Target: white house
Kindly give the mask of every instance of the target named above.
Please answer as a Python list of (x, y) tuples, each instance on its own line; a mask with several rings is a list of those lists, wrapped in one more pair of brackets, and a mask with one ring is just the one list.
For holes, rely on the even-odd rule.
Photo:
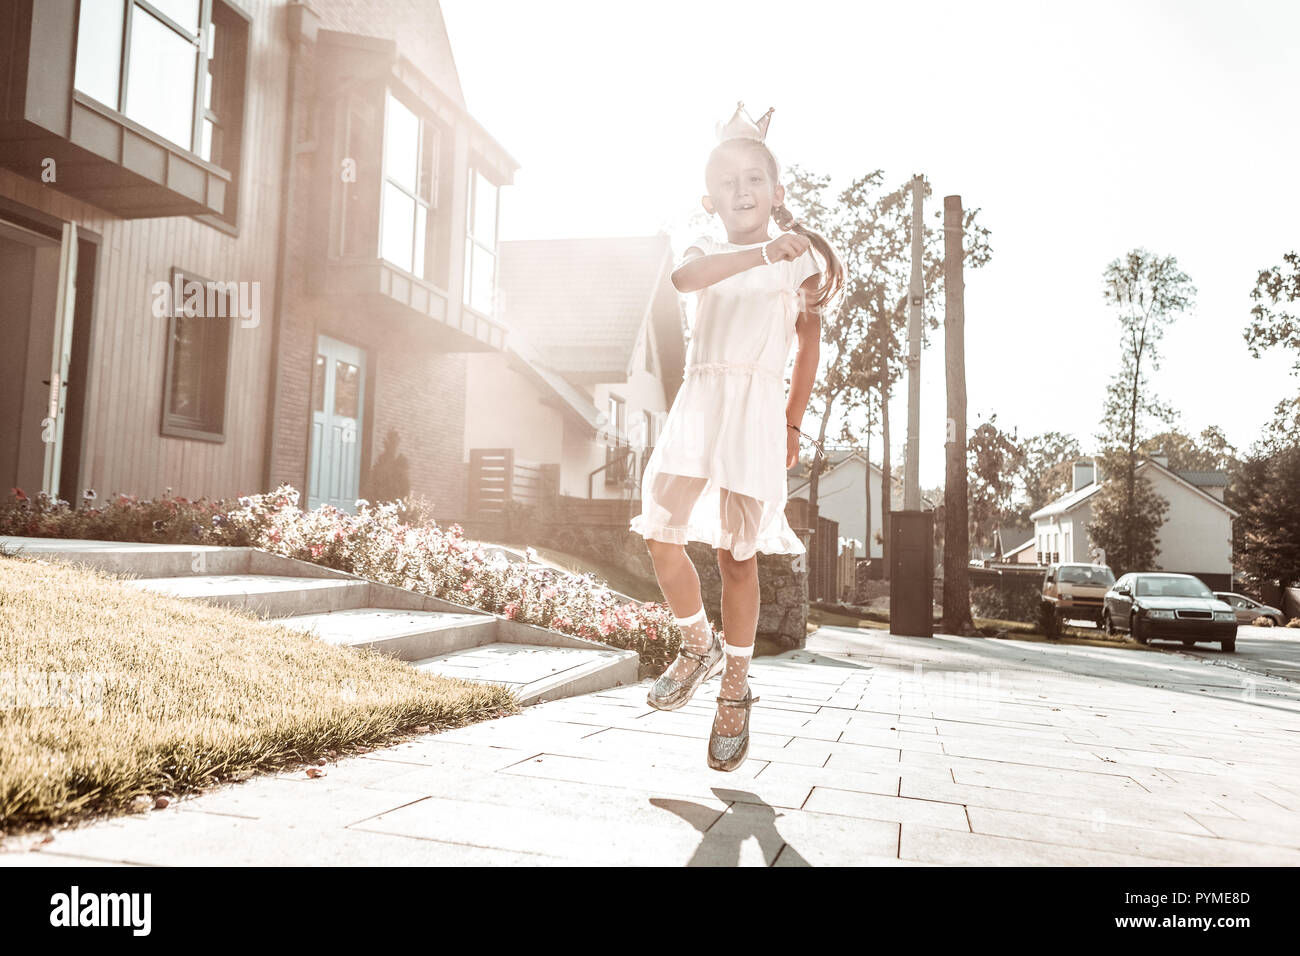
[(584, 498), (635, 498), (640, 474), (682, 380), (685, 354), (681, 297), (670, 282), (673, 254), (666, 234), (645, 237), (513, 241), (499, 243), (499, 312), (508, 328), (504, 351), (469, 355), (466, 379), (465, 446), (473, 498), (475, 451), (511, 449), (514, 466), (526, 472), (544, 464), (556, 470), (560, 494)]
[[(1155, 492), (1170, 503), (1158, 535), (1155, 567), (1145, 569), (1194, 574), (1211, 588), (1230, 589), (1232, 585), (1232, 521), (1239, 514), (1224, 503), (1225, 475), (1217, 471), (1173, 471), (1167, 467), (1167, 455), (1157, 454), (1142, 460), (1135, 473), (1149, 481)], [(1034, 548), (1039, 564), (1069, 561), (1080, 562), (1096, 561), (1098, 556), (1085, 530), (1093, 515), (1092, 500), (1101, 487), (1096, 458), (1074, 462), (1072, 491), (1030, 515), (1035, 524)]]
[[(818, 491), (818, 515), (839, 523), (838, 535), (845, 539), (856, 539), (855, 557), (869, 556), (861, 543), (866, 541), (866, 475), (869, 466), (871, 477), (871, 538), (869, 555), (874, 558), (883, 558), (883, 548), (876, 536), (882, 532), (883, 471), (880, 466), (868, 462), (860, 450), (828, 449), (820, 477)], [(788, 478), (788, 498), (808, 499), (810, 491), (810, 463), (801, 462)], [(903, 480), (896, 469), (891, 476), (891, 511), (903, 510), (904, 495)], [(922, 508), (933, 509), (934, 503), (923, 495)]]

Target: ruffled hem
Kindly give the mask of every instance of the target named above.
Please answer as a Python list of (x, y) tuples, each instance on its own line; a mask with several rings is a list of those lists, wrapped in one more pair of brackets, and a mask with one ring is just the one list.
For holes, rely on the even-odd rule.
[(735, 541), (735, 534), (724, 529), (691, 525), (680, 527), (651, 524), (643, 513), (632, 518), (628, 529), (645, 538), (683, 545), (692, 540), (708, 543), (713, 547), (731, 551), (734, 558), (739, 561), (747, 560), (756, 553), (797, 555), (806, 553), (806, 548), (784, 519), (780, 522), (783, 527), (776, 533), (761, 534), (756, 542)]

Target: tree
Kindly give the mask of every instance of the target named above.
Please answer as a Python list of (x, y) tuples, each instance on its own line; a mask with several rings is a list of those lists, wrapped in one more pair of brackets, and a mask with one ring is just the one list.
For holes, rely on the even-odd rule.
[[(869, 332), (858, 353), (859, 361), (875, 363), (865, 381), (878, 392), (882, 440), (883, 499), (881, 503), (885, 562), (888, 569), (892, 475), (889, 402), (893, 386), (903, 376), (911, 269), (912, 189), (910, 178), (887, 192), (883, 170), (876, 170), (851, 182), (840, 194), (836, 207), (837, 243), (851, 277), (843, 308), (860, 313)], [(926, 293), (923, 309), (922, 344), (927, 345), (927, 333), (938, 329), (945, 277), (942, 211), (934, 211), (933, 218), (941, 221), (937, 227), (923, 223), (922, 277)], [(978, 223), (979, 208), (964, 210), (963, 266), (978, 269), (991, 261), (990, 231)], [(923, 183), (923, 198), (928, 199), (932, 192), (928, 182)]]
[(946, 405), (948, 432), (945, 444), (945, 498), (951, 493), (951, 501), (945, 511), (945, 544), (951, 544), (944, 552), (943, 627), (948, 634), (977, 635), (972, 618), (969, 580), (970, 518), (969, 468), (966, 444), (967, 396), (965, 362), (964, 260), (965, 256), (962, 208), (960, 195), (945, 196), (943, 212), (945, 250), (945, 359)]
[(1300, 444), (1300, 395), (1296, 397), (1282, 400), (1275, 406), (1273, 422), (1266, 428), (1264, 435), (1260, 440), (1261, 446), (1271, 450), (1279, 450)]
[(1157, 493), (1146, 477), (1136, 476), (1131, 485), (1122, 478), (1122, 470), (1129, 458), (1121, 448), (1101, 456), (1102, 476), (1118, 476), (1105, 481), (1100, 491), (1092, 497), (1092, 519), (1087, 526), (1088, 536), (1094, 546), (1104, 551), (1107, 564), (1117, 576), (1133, 571), (1161, 570), (1156, 560), (1159, 549), (1158, 533), (1168, 509), (1168, 502)]
[(1251, 310), (1253, 320), (1243, 333), (1252, 356), (1258, 359), (1265, 349), (1280, 346), (1291, 349), (1297, 354), (1293, 372), (1300, 374), (1300, 311), (1275, 310), (1280, 304), (1300, 301), (1300, 255), (1293, 251), (1284, 255), (1285, 266), (1275, 266), (1259, 273), (1251, 298), (1258, 303)]
[(969, 503), (969, 523), (971, 543), (983, 547), (991, 547), (994, 530), (1017, 514), (1012, 500), (1017, 490), (1017, 479), (1024, 469), (1024, 452), (1011, 435), (997, 428), (995, 414), (975, 429), (968, 443)]
[(1286, 588), (1300, 583), (1300, 443), (1284, 448), (1275, 448), (1261, 442), (1243, 464), (1239, 474), (1232, 505), (1240, 512), (1234, 524), (1234, 554), (1236, 566), (1258, 584), (1268, 582)]
[(1121, 364), (1107, 389), (1099, 439), (1108, 487), (1100, 493), (1101, 501), (1094, 503), (1094, 518), (1087, 529), (1095, 545), (1104, 548), (1112, 568), (1140, 569), (1154, 560), (1154, 535), (1168, 506), (1156, 507), (1157, 496), (1147, 483), (1136, 476), (1140, 443), (1146, 436), (1146, 423), (1152, 418), (1172, 426), (1177, 413), (1157, 398), (1149, 388), (1149, 371), (1159, 369), (1159, 344), (1166, 326), (1193, 303), (1196, 290), (1173, 256), (1159, 257), (1140, 247), (1111, 262), (1102, 276), (1105, 303), (1115, 310), (1121, 327)]
[(1157, 433), (1144, 440), (1139, 447), (1140, 453), (1148, 455), (1161, 452), (1167, 456), (1169, 469), (1177, 471), (1229, 471), (1237, 464), (1236, 450), (1218, 426), (1210, 426), (1202, 430), (1199, 438), (1190, 436), (1176, 429), (1171, 429)]
[(1053, 431), (1027, 437), (1021, 443), (1021, 465), (1019, 477), (1024, 496), (1022, 503), (1014, 515), (1017, 525), (1031, 524), (1030, 515), (1071, 490), (1073, 479), (1072, 464), (1081, 454), (1079, 441), (1073, 436)]
[[(818, 440), (825, 441), (835, 412), (842, 416), (841, 440), (850, 444), (869, 445), (860, 417), (849, 413), (865, 409), (879, 409), (882, 439), (884, 554), (887, 566), (892, 477), (888, 402), (892, 385), (902, 376), (910, 265), (911, 196), (910, 181), (886, 191), (882, 169), (860, 177), (831, 198), (828, 178), (792, 165), (786, 177), (786, 203), (800, 220), (829, 239), (840, 255), (848, 277), (839, 313), (822, 322), (824, 366), (810, 399), (821, 422)], [(924, 278), (930, 294), (926, 298), (925, 327), (937, 329), (937, 296), (943, 285), (942, 229), (925, 228)], [(989, 261), (988, 231), (977, 224), (975, 208), (964, 215), (969, 230), (965, 264), (976, 268)], [(809, 489), (810, 515), (815, 518), (821, 464), (814, 462)]]

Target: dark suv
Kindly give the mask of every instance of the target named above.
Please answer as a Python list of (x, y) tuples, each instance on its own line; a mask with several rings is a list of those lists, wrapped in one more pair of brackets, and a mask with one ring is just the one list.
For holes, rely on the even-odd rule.
[(1138, 643), (1145, 644), (1152, 638), (1178, 640), (1188, 647), (1200, 642), (1219, 642), (1224, 652), (1235, 651), (1237, 620), (1234, 609), (1216, 597), (1200, 579), (1188, 574), (1142, 572), (1125, 574), (1105, 594), (1102, 616), (1103, 627), (1109, 635), (1121, 630), (1128, 631)]

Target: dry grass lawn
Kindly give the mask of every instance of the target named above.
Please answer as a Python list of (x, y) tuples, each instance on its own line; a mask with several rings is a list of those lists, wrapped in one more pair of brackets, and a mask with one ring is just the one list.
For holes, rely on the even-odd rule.
[(519, 709), (509, 688), (420, 673), (405, 663), (371, 652), (338, 647), (245, 613), (139, 591), (99, 571), (29, 558), (0, 556), (0, 833), (24, 830), (91, 814), (126, 810), (135, 798), (186, 792), (258, 770), (278, 769), (329, 754), (366, 749), (420, 725), (448, 729)]

